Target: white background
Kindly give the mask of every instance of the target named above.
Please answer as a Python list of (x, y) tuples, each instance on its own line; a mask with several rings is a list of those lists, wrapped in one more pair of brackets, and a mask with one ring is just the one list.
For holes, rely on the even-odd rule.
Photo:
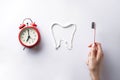
[[(120, 0), (0, 0), (0, 80), (90, 80), (90, 78), (88, 70), (85, 61), (86, 63), (88, 52), (89, 50), (87, 46), (93, 41), (91, 26), (91, 21), (95, 21), (97, 25), (97, 41), (102, 43), (102, 45), (104, 53), (104, 58), (103, 62), (101, 80), (120, 80), (120, 61), (119, 63), (120, 57)], [(19, 42), (18, 38), (18, 34), (20, 30), (18, 28), (24, 18), (28, 18), (27, 17), (31, 18), (38, 26), (39, 31), (40, 29), (41, 35), (41, 42), (36, 48), (30, 49), (26, 49), (23, 51), (23, 47)], [(72, 23), (77, 25), (77, 31), (76, 31), (73, 43), (73, 49), (71, 50), (67, 50), (64, 45), (63, 43), (62, 47), (58, 50), (55, 50), (54, 44), (54, 40), (51, 33), (51, 25), (54, 23), (58, 23), (65, 26)]]

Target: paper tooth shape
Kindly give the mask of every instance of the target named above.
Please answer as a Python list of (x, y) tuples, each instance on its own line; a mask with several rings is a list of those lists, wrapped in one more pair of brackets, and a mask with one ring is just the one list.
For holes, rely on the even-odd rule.
[(52, 25), (51, 29), (52, 33), (55, 43), (56, 49), (58, 49), (61, 45), (62, 40), (64, 42), (65, 42), (68, 49), (71, 50), (73, 46), (71, 45), (73, 45), (73, 41), (74, 35), (76, 31), (76, 25), (75, 24), (71, 24), (66, 26), (62, 26), (56, 23)]

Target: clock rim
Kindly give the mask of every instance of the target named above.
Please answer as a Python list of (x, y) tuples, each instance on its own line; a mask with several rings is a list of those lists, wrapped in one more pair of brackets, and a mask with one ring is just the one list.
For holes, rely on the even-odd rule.
[[(20, 32), (19, 31), (18, 39), (19, 37), (19, 42), (24, 46), (28, 48), (31, 48), (35, 46), (40, 42), (41, 38), (39, 30), (35, 27), (29, 26), (22, 28)], [(38, 40), (36, 41), (37, 42), (32, 45), (27, 45), (22, 42), (20, 38), (20, 35), (23, 30), (28, 29), (26, 28), (31, 28), (35, 30), (36, 31), (38, 36)]]

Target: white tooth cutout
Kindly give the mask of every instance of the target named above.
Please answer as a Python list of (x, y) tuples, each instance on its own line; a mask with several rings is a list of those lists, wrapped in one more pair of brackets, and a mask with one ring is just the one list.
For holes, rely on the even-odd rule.
[(54, 37), (55, 45), (56, 49), (60, 48), (61, 44), (62, 41), (66, 43), (67, 49), (70, 50), (73, 48), (73, 39), (77, 28), (75, 24), (70, 24), (66, 26), (61, 26), (60, 24), (56, 23), (54, 23), (51, 28), (53, 39)]

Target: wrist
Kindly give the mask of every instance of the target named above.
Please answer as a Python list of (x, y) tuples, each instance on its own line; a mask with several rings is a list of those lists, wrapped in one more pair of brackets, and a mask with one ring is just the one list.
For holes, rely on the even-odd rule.
[(92, 80), (100, 80), (100, 77), (98, 72), (90, 72), (90, 77), (91, 75)]

